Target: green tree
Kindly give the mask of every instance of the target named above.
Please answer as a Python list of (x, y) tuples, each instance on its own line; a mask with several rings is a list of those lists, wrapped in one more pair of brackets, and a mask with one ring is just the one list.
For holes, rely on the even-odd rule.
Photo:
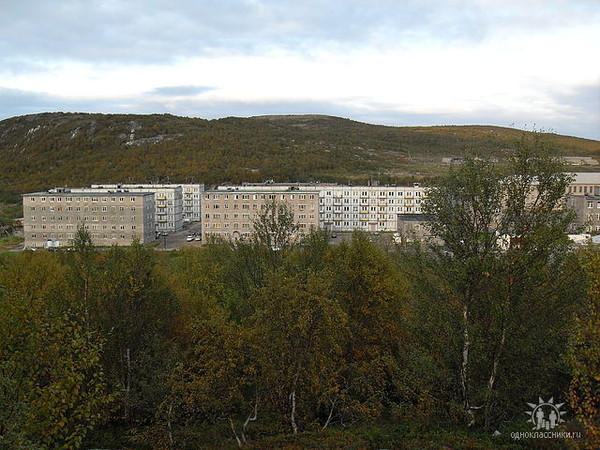
[(97, 305), (91, 320), (94, 326), (107, 339), (103, 361), (111, 388), (121, 392), (117, 405), (119, 417), (127, 422), (142, 421), (154, 416), (157, 406), (162, 401), (166, 368), (177, 353), (172, 334), (178, 310), (178, 303), (157, 268), (159, 254), (143, 247), (139, 242), (134, 242), (130, 248), (112, 247), (104, 256), (96, 270), (98, 280)]
[(280, 203), (276, 201), (266, 203), (264, 208), (258, 214), (253, 225), (253, 237), (258, 243), (267, 248), (275, 250), (284, 250), (289, 248), (297, 242), (299, 227), (295, 219), (293, 211), (289, 205), (285, 203)]
[(341, 371), (343, 367), (342, 357), (347, 331), (347, 316), (331, 295), (331, 279), (320, 274), (294, 274), (295, 270), (289, 271), (284, 269), (273, 275), (255, 299), (260, 306), (254, 315), (248, 319), (248, 324), (254, 331), (260, 352), (258, 358), (259, 368), (258, 372), (260, 392), (270, 410), (279, 413), (294, 434), (316, 422), (320, 428), (326, 427), (331, 420), (337, 402), (343, 394)]
[(347, 316), (350, 335), (344, 350), (346, 387), (349, 400), (345, 406), (346, 420), (375, 420), (393, 403), (401, 401), (399, 395), (404, 384), (400, 378), (404, 378), (401, 367), (407, 364), (406, 358), (409, 341), (406, 324), (407, 314), (407, 282), (401, 274), (397, 272), (389, 256), (377, 247), (365, 233), (356, 231), (348, 244), (342, 243), (333, 252), (330, 263), (333, 276), (333, 295)]
[[(100, 422), (107, 407), (113, 399), (108, 390), (100, 361), (104, 343), (99, 336), (84, 329), (76, 309), (70, 309), (68, 299), (62, 298), (65, 291), (65, 278), (59, 275), (62, 271), (56, 256), (45, 253), (21, 255), (0, 273), (0, 285), (4, 286), (0, 295), (0, 410), (0, 446), (8, 448), (78, 448), (86, 434)], [(30, 274), (35, 280), (28, 276), (16, 280), (18, 274)], [(51, 259), (51, 266), (44, 266)]]
[[(432, 218), (431, 231), (445, 243), (437, 252), (437, 271), (444, 302), (449, 305), (456, 328), (455, 342), (460, 342), (458, 368), (462, 405), (471, 426), (480, 420), (487, 425), (500, 418), (499, 404), (510, 402), (508, 392), (520, 384), (509, 381), (534, 363), (555, 375), (559, 370), (549, 358), (540, 358), (544, 351), (560, 352), (563, 327), (561, 314), (570, 315), (576, 301), (570, 280), (575, 280), (574, 267), (570, 265), (569, 250), (566, 234), (572, 222), (572, 214), (561, 208), (569, 180), (556, 158), (552, 158), (539, 140), (522, 141), (507, 159), (505, 166), (474, 158), (467, 158), (462, 166), (445, 177), (429, 190), (422, 210)], [(527, 343), (527, 339), (541, 339), (536, 352)], [(533, 386), (540, 387), (535, 378), (525, 375), (523, 379)], [(544, 318), (544, 326), (540, 326), (532, 317)], [(498, 392), (498, 382), (502, 377), (504, 392)], [(506, 377), (509, 369), (513, 369), (513, 378)]]
[(568, 360), (572, 375), (569, 391), (569, 400), (571, 407), (576, 413), (578, 421), (583, 425), (586, 436), (586, 440), (573, 442), (577, 448), (600, 448), (600, 285), (600, 252), (596, 249), (587, 249), (583, 255), (583, 265), (588, 277), (588, 292), (581, 309), (575, 318), (573, 332), (570, 337)]

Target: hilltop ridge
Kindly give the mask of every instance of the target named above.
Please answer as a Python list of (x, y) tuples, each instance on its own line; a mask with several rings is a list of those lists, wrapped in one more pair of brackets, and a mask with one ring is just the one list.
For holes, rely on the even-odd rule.
[[(101, 182), (203, 182), (208, 184), (230, 182), (274, 180), (279, 181), (325, 181), (357, 183), (373, 178), (392, 183), (409, 182), (439, 173), (440, 159), (445, 156), (460, 156), (467, 150), (494, 156), (509, 148), (526, 132), (516, 129), (481, 125), (465, 126), (401, 127), (368, 124), (344, 118), (324, 115), (278, 115), (243, 118), (233, 117), (210, 120), (162, 114), (99, 114), (51, 112), (14, 117), (0, 121), (0, 201), (16, 202), (20, 193), (60, 185), (72, 186)], [(600, 157), (600, 141), (544, 133), (542, 138), (561, 155), (591, 156)]]

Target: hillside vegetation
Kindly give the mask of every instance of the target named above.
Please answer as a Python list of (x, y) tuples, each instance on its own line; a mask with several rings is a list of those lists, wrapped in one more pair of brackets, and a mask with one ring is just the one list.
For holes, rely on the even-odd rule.
[[(61, 185), (75, 186), (98, 182), (203, 182), (208, 184), (230, 182), (274, 180), (279, 181), (326, 181), (358, 183), (374, 177), (384, 182), (399, 183), (410, 182), (438, 172), (442, 156), (460, 156), (467, 150), (500, 156), (503, 149), (510, 148), (524, 132), (514, 129), (484, 126), (392, 127), (367, 124), (330, 116), (268, 116), (211, 120), (163, 115), (134, 115), (63, 113), (45, 113), (16, 117), (0, 121), (0, 202), (18, 202), (20, 193)], [(563, 155), (600, 156), (600, 142), (546, 133), (547, 143)]]

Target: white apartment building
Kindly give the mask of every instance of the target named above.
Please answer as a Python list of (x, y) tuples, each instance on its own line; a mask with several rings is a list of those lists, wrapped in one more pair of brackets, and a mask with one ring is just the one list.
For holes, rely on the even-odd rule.
[(421, 214), (421, 201), (424, 196), (423, 189), (418, 184), (410, 187), (406, 186), (325, 186), (319, 190), (320, 210), (320, 221), (322, 226), (333, 231), (351, 231), (357, 229), (368, 231), (396, 231), (398, 227), (398, 214)]
[[(155, 220), (157, 232), (173, 232), (180, 231), (183, 227), (183, 189), (181, 185), (173, 184), (95, 184), (90, 187), (85, 189), (102, 191), (113, 190), (123, 190), (129, 192), (140, 192), (153, 193), (155, 197)], [(200, 189), (197, 190), (199, 195)]]
[(204, 191), (204, 184), (180, 184), (182, 189), (183, 203), (183, 222), (189, 223), (190, 222), (201, 222), (201, 202), (202, 194)]
[(358, 229), (366, 231), (398, 231), (398, 214), (421, 214), (421, 202), (425, 195), (424, 188), (417, 184), (410, 186), (349, 186), (333, 184), (287, 184), (265, 183), (263, 184), (246, 184), (238, 186), (219, 186), (218, 190), (256, 191), (266, 192), (295, 189), (306, 191), (318, 192), (319, 200), (319, 226), (336, 232), (351, 231)]

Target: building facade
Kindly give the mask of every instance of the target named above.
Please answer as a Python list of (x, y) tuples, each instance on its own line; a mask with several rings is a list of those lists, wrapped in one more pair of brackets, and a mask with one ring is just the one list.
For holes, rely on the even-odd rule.
[(98, 192), (80, 191), (63, 188), (58, 188), (43, 192), (23, 194), (24, 228), (25, 246), (37, 248), (68, 246), (75, 236), (78, 226), (84, 226), (89, 232), (93, 243), (100, 246), (123, 245), (130, 245), (135, 238), (144, 244), (155, 240), (154, 205), (154, 195), (150, 193), (115, 191)]
[(201, 202), (202, 194), (204, 191), (204, 184), (181, 184), (182, 191), (183, 209), (182, 219), (184, 223), (197, 222), (201, 222)]
[(259, 213), (266, 208), (267, 204), (273, 202), (282, 203), (289, 206), (299, 227), (299, 234), (307, 234), (311, 229), (319, 227), (319, 203), (318, 192), (301, 190), (294, 187), (265, 189), (252, 189), (248, 186), (239, 186), (235, 187), (231, 186), (205, 191), (202, 197), (202, 228), (204, 237), (216, 236), (233, 240), (249, 238), (253, 230), (253, 225)]
[(218, 191), (230, 190), (267, 192), (290, 189), (296, 189), (318, 193), (319, 201), (319, 227), (338, 232), (350, 232), (357, 229), (365, 231), (396, 231), (398, 227), (398, 214), (421, 214), (421, 202), (425, 195), (425, 189), (417, 184), (410, 186), (349, 186), (333, 184), (281, 184), (267, 183), (265, 184), (247, 184), (239, 186), (219, 186)]
[(320, 222), (322, 227), (341, 232), (357, 230), (386, 232), (398, 230), (398, 214), (421, 214), (421, 202), (424, 197), (424, 190), (418, 185), (408, 186), (343, 186), (325, 186), (319, 189), (320, 213)]
[(90, 187), (84, 189), (91, 190), (106, 191), (119, 189), (131, 192), (153, 193), (155, 197), (155, 223), (157, 232), (175, 232), (180, 231), (183, 227), (183, 190), (181, 185), (165, 184), (95, 184)]
[(592, 234), (600, 234), (600, 194), (600, 187), (596, 193), (598, 195), (567, 195), (567, 206), (575, 211), (577, 219), (576, 220), (576, 225), (582, 229), (580, 230)]
[(571, 173), (573, 179), (567, 189), (566, 195), (577, 195), (581, 196), (590, 195), (594, 195), (600, 187), (600, 172), (580, 172), (578, 173)]

